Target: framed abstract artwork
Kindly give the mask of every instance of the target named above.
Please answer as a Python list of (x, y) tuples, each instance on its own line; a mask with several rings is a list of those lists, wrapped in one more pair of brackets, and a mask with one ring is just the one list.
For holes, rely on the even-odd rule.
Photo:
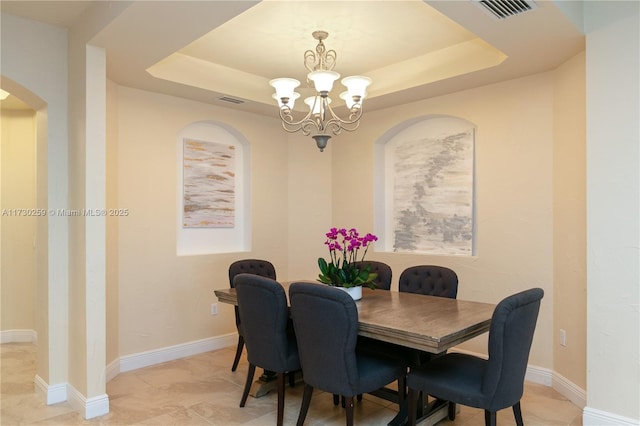
[(235, 146), (227, 144), (184, 138), (183, 143), (183, 228), (234, 228), (236, 220), (235, 199), (236, 195)]
[(387, 248), (391, 251), (451, 255), (473, 255), (474, 153), (474, 142), (475, 128), (467, 121), (450, 117), (437, 117), (426, 120), (388, 143), (385, 149), (386, 175), (386, 201), (387, 215), (386, 224)]

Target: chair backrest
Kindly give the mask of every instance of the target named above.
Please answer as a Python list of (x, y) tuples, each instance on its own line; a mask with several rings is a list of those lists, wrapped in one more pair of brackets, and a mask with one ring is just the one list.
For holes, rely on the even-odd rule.
[[(276, 273), (275, 268), (271, 262), (259, 259), (243, 259), (233, 262), (229, 267), (229, 277), (230, 287), (234, 289), (234, 277), (239, 274), (243, 273), (247, 273), (270, 278), (276, 281)], [(239, 313), (237, 307), (235, 309), (235, 321), (239, 332), (242, 333)]]
[(364, 266), (369, 265), (371, 273), (377, 273), (378, 275), (374, 281), (377, 289), (390, 290), (392, 277), (392, 270), (390, 266), (385, 263), (378, 261), (374, 261), (371, 260), (367, 261), (359, 261), (354, 263), (359, 266)]
[(510, 296), (502, 300), (495, 308), (490, 327), (488, 349), (489, 358), (483, 381), (482, 390), (487, 399), (489, 410), (493, 411), (512, 406), (522, 398), (524, 380), (531, 346), (540, 306), (545, 291), (539, 288), (534, 288)]
[(230, 287), (234, 288), (233, 280), (236, 275), (242, 273), (247, 273), (270, 278), (276, 281), (276, 273), (275, 268), (271, 262), (259, 259), (243, 259), (233, 262), (229, 267), (229, 277)]
[(458, 278), (456, 273), (452, 270), (446, 267), (433, 265), (420, 265), (407, 268), (401, 274), (399, 280), (399, 291), (413, 293), (435, 296), (452, 298), (456, 298), (458, 286)]
[(290, 348), (288, 340), (287, 325), (289, 313), (285, 291), (277, 281), (264, 277), (252, 274), (237, 274), (234, 279), (234, 285), (236, 289), (238, 304), (244, 330), (244, 337), (247, 350), (247, 358), (250, 363), (268, 370), (279, 372), (284, 371)]
[(331, 393), (348, 396), (353, 394), (359, 380), (355, 350), (358, 332), (358, 313), (354, 300), (346, 292), (330, 286), (308, 283), (292, 283), (289, 288), (289, 296), (293, 321), (298, 343), (298, 350), (305, 383)]

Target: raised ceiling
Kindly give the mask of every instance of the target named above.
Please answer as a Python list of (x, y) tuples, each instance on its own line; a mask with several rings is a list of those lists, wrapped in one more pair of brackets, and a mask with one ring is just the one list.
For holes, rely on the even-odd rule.
[[(364, 109), (377, 109), (553, 69), (585, 47), (581, 33), (552, 1), (539, 1), (532, 10), (500, 21), (479, 7), (478, 1), (300, 1), (266, 0), (261, 2), (239, 1), (157, 1), (111, 2), (5, 1), (0, 3), (3, 12), (64, 27), (70, 27), (98, 12), (112, 14), (110, 22), (98, 31), (91, 43), (107, 49), (107, 77), (122, 85), (159, 92), (246, 111), (273, 115), (276, 110), (268, 80), (278, 77), (293, 77), (304, 82), (306, 73), (302, 58), (305, 50), (314, 49), (316, 42), (310, 35), (315, 30), (328, 30), (327, 48), (336, 50), (338, 56), (336, 70), (344, 76), (356, 74), (366, 75), (374, 79)], [(222, 97), (241, 99), (242, 105), (222, 101)]]

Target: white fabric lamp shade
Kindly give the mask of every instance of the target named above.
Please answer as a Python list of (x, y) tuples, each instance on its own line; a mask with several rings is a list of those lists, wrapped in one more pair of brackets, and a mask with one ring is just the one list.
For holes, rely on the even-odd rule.
[(348, 92), (351, 97), (355, 96), (359, 96), (363, 99), (366, 95), (366, 91), (367, 87), (371, 84), (372, 80), (370, 78), (363, 76), (349, 76), (342, 79), (342, 84), (346, 87)]
[(334, 81), (340, 77), (339, 73), (332, 71), (313, 71), (308, 74), (308, 78), (314, 82), (315, 90), (318, 92), (329, 92), (332, 90)]
[[(357, 103), (353, 100), (353, 96), (348, 93), (350, 92), (345, 91), (340, 94), (340, 98), (344, 100), (347, 107), (347, 108), (352, 109), (355, 103)], [(363, 99), (367, 96), (366, 92), (365, 94), (361, 96), (359, 103), (360, 107), (362, 105)]]
[(293, 101), (294, 97), (294, 89), (300, 85), (300, 83), (298, 80), (290, 78), (278, 78), (270, 81), (269, 84), (276, 89), (276, 97), (279, 101), (279, 105), (282, 98), (288, 98)]
[[(290, 96), (287, 104), (288, 108), (293, 109), (295, 104), (295, 100), (299, 98), (300, 94), (296, 92), (293, 92), (292, 96)], [(285, 105), (280, 98), (277, 93), (275, 93), (271, 96), (277, 101), (279, 107), (281, 108)]]
[[(321, 113), (322, 109), (322, 104), (323, 100), (321, 96), (312, 96), (304, 99), (304, 103), (308, 105), (310, 110), (314, 115), (319, 114)], [(327, 100), (327, 104), (331, 104), (331, 99), (327, 97), (326, 100)]]

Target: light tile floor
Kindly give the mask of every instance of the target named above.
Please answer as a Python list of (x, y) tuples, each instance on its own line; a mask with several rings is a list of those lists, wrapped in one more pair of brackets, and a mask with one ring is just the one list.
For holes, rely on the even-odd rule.
[[(107, 384), (110, 406), (110, 414), (86, 421), (65, 402), (48, 406), (34, 393), (35, 361), (35, 346), (31, 344), (11, 343), (1, 345), (1, 363), (0, 422), (1, 426), (18, 425), (230, 425), (264, 426), (276, 424), (276, 396), (273, 392), (258, 399), (250, 397), (244, 409), (238, 407), (248, 365), (244, 358), (235, 374), (230, 370), (235, 348), (227, 348), (120, 374)], [(551, 388), (540, 385), (527, 383), (522, 401), (523, 418), (526, 425), (582, 425), (582, 414), (580, 409)], [(315, 391), (306, 421), (307, 426), (325, 426), (344, 425), (344, 410), (332, 404), (332, 395)], [(385, 425), (397, 412), (396, 407), (387, 401), (366, 394), (355, 410), (355, 423), (361, 425)], [(284, 421), (285, 425), (294, 425), (300, 408), (303, 386), (298, 385), (293, 388), (287, 387)], [(454, 423), (444, 419), (439, 425), (480, 426), (484, 424), (483, 410), (461, 407)], [(498, 425), (515, 425), (511, 409), (505, 409), (498, 413)]]

